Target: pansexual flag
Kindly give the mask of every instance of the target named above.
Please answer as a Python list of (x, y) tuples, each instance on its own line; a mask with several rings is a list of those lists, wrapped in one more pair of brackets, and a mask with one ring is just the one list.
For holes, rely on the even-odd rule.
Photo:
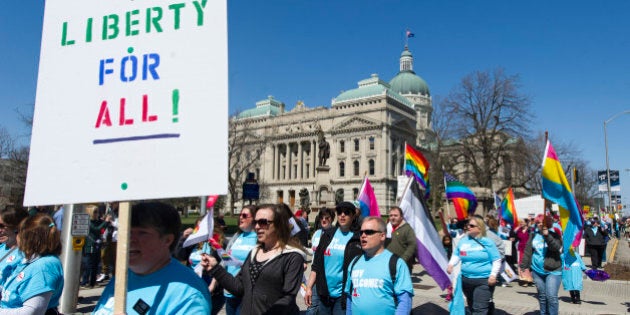
[(422, 154), (422, 153), (416, 150), (410, 145), (406, 143), (405, 148), (405, 164), (404, 169), (407, 176), (413, 176), (419, 184), (422, 189), (425, 190), (425, 198), (429, 193), (429, 185), (428, 181), (429, 163), (426, 159)]
[(360, 206), (362, 216), (366, 217), (369, 216), (376, 216), (380, 217), (380, 212), (374, 192), (373, 188), (370, 183), (367, 177), (365, 177), (363, 185), (361, 190), (357, 198)]
[(573, 195), (570, 186), (558, 157), (550, 142), (551, 141), (547, 141), (542, 166), (542, 197), (559, 205), (560, 221), (563, 232), (563, 249), (565, 256), (568, 255), (574, 241), (583, 227), (583, 223), (581, 213)]
[(473, 192), (469, 188), (459, 181), (453, 176), (445, 172), (444, 173), (446, 192), (446, 197), (453, 202), (458, 220), (464, 220), (475, 212), (477, 205), (477, 200)]
[(518, 220), (514, 202), (514, 196), (512, 187), (510, 187), (506, 193), (501, 203), (499, 210), (499, 217), (514, 228), (517, 226)]

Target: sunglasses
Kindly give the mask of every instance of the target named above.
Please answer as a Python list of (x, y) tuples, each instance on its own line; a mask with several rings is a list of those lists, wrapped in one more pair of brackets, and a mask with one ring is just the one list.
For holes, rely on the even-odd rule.
[(250, 218), (253, 216), (249, 215), (245, 214), (247, 213), (242, 213), (240, 216), (240, 218), (247, 219), (245, 218)]
[(348, 209), (337, 209), (336, 211), (337, 215), (346, 214), (344, 215), (349, 216), (353, 214), (353, 211), (352, 211)]
[(8, 228), (8, 226), (4, 224), (0, 224), (0, 229), (4, 229)]
[(264, 219), (253, 220), (254, 225), (258, 225), (263, 228), (265, 228), (269, 226), (269, 225), (273, 223), (273, 222), (274, 221), (263, 218)]
[(331, 217), (329, 216), (324, 216), (319, 219), (321, 220), (331, 220)]
[(364, 234), (368, 236), (375, 235), (373, 234), (379, 233), (383, 233), (383, 232), (375, 230), (360, 230), (360, 234), (362, 235)]
[(478, 225), (471, 224), (467, 224), (468, 227), (478, 227)]

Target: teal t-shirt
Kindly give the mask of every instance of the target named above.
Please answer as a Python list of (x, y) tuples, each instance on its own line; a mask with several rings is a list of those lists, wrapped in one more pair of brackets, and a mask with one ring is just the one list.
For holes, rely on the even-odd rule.
[[(414, 294), (410, 273), (407, 265), (402, 259), (398, 259), (396, 265), (396, 282), (392, 283), (389, 265), (389, 260), (392, 255), (391, 251), (385, 250), (383, 252), (366, 260), (366, 255), (361, 255), (354, 265), (345, 286), (346, 293), (352, 300), (352, 314), (394, 314), (396, 308), (394, 296), (406, 292), (413, 296)], [(352, 281), (352, 288), (349, 286)]]
[(349, 231), (345, 233), (340, 230), (342, 229), (337, 229), (329, 245), (324, 252), (324, 266), (329, 293), (331, 298), (337, 298), (341, 296), (343, 287), (343, 274), (342, 269), (346, 245), (353, 236), (353, 232)]
[(0, 253), (0, 258), (5, 257), (0, 263), (0, 287), (6, 281), (13, 272), (17, 266), (21, 263), (24, 258), (24, 254), (18, 249), (16, 248), (12, 251), (7, 251), (1, 255)]
[(492, 262), (498, 259), (502, 259), (497, 248), (493, 241), (484, 237), (476, 240), (469, 236), (465, 236), (458, 242), (456, 250), (453, 254), (458, 256), (461, 260), (461, 270), (462, 276), (469, 278), (489, 278), (492, 268)]
[[(240, 233), (236, 240), (232, 244), (230, 248), (228, 248), (228, 254), (243, 263), (251, 251), (257, 244), (257, 235), (255, 231), (251, 231), (249, 232), (244, 232)], [(241, 269), (241, 265), (229, 265), (225, 268), (231, 275), (236, 276)], [(232, 297), (234, 296), (224, 289), (224, 296), (228, 297)]]
[(5, 280), (2, 290), (2, 297), (0, 303), (0, 308), (17, 308), (22, 307), (24, 302), (33, 297), (48, 292), (53, 292), (47, 308), (53, 308), (59, 306), (59, 299), (62, 292), (64, 282), (62, 266), (60, 260), (55, 256), (50, 255), (48, 256), (39, 257), (29, 261), (21, 260), (14, 269), (10, 276)]
[(544, 260), (547, 249), (547, 245), (542, 234), (536, 233), (532, 240), (532, 252), (533, 250), (531, 265), (531, 269), (537, 273), (541, 275), (546, 275), (550, 274), (555, 275), (560, 275), (563, 273), (561, 268), (555, 271), (546, 271), (544, 268)]
[(322, 229), (317, 229), (312, 236), (311, 241), (311, 248), (313, 252), (315, 252), (320, 241), (322, 233)]
[[(149, 308), (145, 314), (177, 314), (181, 315), (194, 314), (209, 314), (212, 306), (208, 288), (206, 284), (188, 267), (183, 265), (172, 258), (170, 263), (160, 270), (147, 275), (140, 275), (128, 270), (128, 280), (126, 314), (130, 315), (139, 314), (134, 308), (142, 305)], [(114, 304), (114, 294), (115, 278), (105, 288), (92, 314), (98, 315), (113, 314)]]

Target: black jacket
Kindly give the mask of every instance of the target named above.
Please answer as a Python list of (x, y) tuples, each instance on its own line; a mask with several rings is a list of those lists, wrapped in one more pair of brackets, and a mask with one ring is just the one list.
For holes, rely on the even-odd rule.
[[(561, 256), (562, 248), (562, 238), (554, 232), (549, 232), (547, 236), (542, 235), (544, 240), (547, 245), (547, 250), (545, 260), (552, 260), (552, 264), (557, 265), (559, 269), (562, 265), (562, 260)], [(530, 269), (531, 267), (533, 252), (532, 242), (534, 237), (538, 232), (531, 234), (526, 246), (520, 266), (523, 269)], [(553, 271), (558, 269), (550, 270), (544, 266), (539, 266), (548, 271)]]
[[(326, 275), (324, 265), (324, 261), (325, 257), (324, 254), (328, 246), (331, 242), (338, 228), (338, 227), (324, 230), (322, 234), (316, 251), (314, 257), (311, 269), (316, 272), (316, 280), (315, 284), (320, 300), (327, 301), (330, 296), (326, 279)], [(362, 250), (360, 245), (359, 232), (353, 232), (353, 235), (346, 245), (344, 253), (342, 271), (343, 269), (342, 283), (345, 284), (347, 277), (347, 270), (349, 265), (353, 258), (361, 254)], [(344, 302), (345, 298), (341, 301)]]
[(231, 293), (242, 298), (241, 314), (246, 315), (271, 314), (299, 314), (299, 309), (296, 303), (296, 296), (302, 283), (304, 269), (305, 253), (298, 249), (288, 246), (278, 255), (269, 259), (263, 267), (257, 280), (252, 285), (252, 279), (249, 271), (251, 263), (255, 258), (257, 252), (260, 246), (253, 248), (238, 274), (234, 277), (218, 264), (209, 272), (223, 287)]
[(584, 237), (586, 245), (599, 246), (607, 244), (605, 239), (608, 234), (608, 233), (601, 228), (601, 226), (597, 227), (597, 233), (593, 233), (592, 226), (586, 226), (584, 229)]

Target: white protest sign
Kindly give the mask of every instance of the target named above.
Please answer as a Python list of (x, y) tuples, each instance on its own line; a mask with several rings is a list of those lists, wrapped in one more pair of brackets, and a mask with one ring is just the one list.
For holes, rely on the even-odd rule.
[(226, 192), (228, 100), (227, 71), (227, 9), (225, 0), (161, 0), (111, 1), (65, 0), (46, 2), (33, 130), (24, 205), (39, 205), (79, 203), (95, 201), (148, 199), (205, 195)]

